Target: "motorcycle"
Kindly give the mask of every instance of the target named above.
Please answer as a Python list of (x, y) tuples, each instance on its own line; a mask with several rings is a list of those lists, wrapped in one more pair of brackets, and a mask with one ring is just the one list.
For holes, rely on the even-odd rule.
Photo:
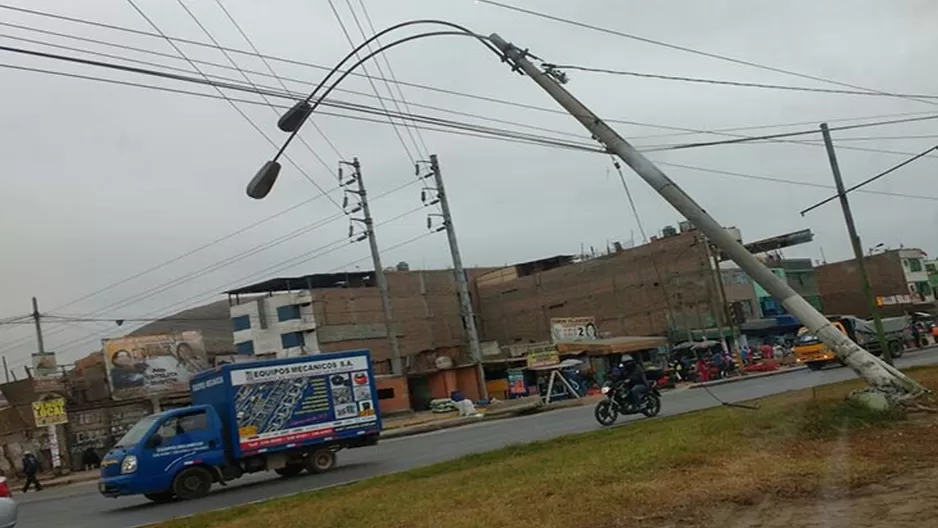
[(643, 414), (647, 417), (653, 417), (660, 413), (661, 407), (661, 396), (656, 383), (651, 382), (645, 394), (637, 407), (631, 403), (629, 388), (623, 383), (615, 383), (607, 381), (603, 385), (600, 392), (606, 397), (597, 403), (594, 409), (594, 416), (601, 425), (606, 426), (614, 424), (620, 415)]

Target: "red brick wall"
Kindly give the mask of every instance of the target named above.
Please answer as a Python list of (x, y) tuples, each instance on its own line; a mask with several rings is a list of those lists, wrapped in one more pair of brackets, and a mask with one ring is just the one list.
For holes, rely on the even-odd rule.
[[(388, 272), (387, 276), (392, 312), (402, 356), (415, 355), (423, 351), (444, 347), (457, 346), (465, 342), (454, 275), (451, 270), (428, 270), (430, 271)], [(318, 327), (374, 324), (383, 325), (383, 315), (378, 288), (331, 288), (314, 290), (314, 309)], [(371, 350), (378, 369), (382, 372), (387, 372), (387, 361), (390, 357), (390, 347), (386, 336), (363, 339), (348, 339), (338, 342), (320, 343), (320, 348), (327, 352), (359, 348), (367, 348)]]
[(384, 376), (376, 378), (376, 384), (379, 391), (383, 389), (393, 389), (394, 393), (394, 398), (379, 399), (379, 410), (382, 416), (399, 412), (411, 411), (410, 406), (409, 393), (407, 379), (403, 377), (395, 377)]
[[(856, 261), (850, 260), (828, 264), (815, 268), (815, 275), (825, 312), (830, 315), (853, 315), (866, 318), (871, 316), (863, 290), (861, 278)], [(874, 296), (887, 296), (908, 294), (908, 289), (898, 251), (888, 251), (864, 259)], [(882, 310), (884, 316), (900, 315), (905, 309), (900, 306), (884, 306)]]
[(520, 342), (549, 340), (549, 321), (551, 317), (596, 316), (599, 332), (614, 335), (665, 335), (668, 331), (668, 299), (679, 327), (686, 325), (694, 329), (713, 325), (713, 316), (710, 310), (710, 299), (716, 299), (704, 244), (697, 241), (696, 232), (687, 232), (614, 254), (499, 283), (477, 285), (481, 317), (481, 328), (484, 340), (496, 340), (503, 345)]

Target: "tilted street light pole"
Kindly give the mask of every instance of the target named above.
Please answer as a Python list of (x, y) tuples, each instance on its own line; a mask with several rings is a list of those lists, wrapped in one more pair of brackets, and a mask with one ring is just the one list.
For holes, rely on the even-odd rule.
[[(553, 67), (538, 68), (527, 59), (529, 53), (514, 46), (496, 34), (482, 37), (461, 26), (447, 22), (434, 20), (422, 20), (399, 24), (376, 34), (347, 55), (305, 99), (295, 104), (279, 121), (280, 129), (291, 133), (274, 158), (265, 163), (247, 186), (247, 195), (260, 200), (270, 192), (280, 172), (279, 157), (323, 99), (354, 70), (376, 55), (403, 43), (426, 37), (448, 35), (470, 36), (477, 39), (504, 62), (510, 63), (513, 71), (527, 75), (550, 95), (612, 153), (618, 156), (753, 279), (776, 298), (812, 332), (833, 350), (844, 363), (867, 381), (870, 386), (894, 401), (927, 392), (920, 384), (871, 354), (842, 334), (815, 308), (763, 265), (726, 231), (669, 177), (571, 94), (562, 87), (567, 75)], [(310, 102), (324, 85), (345, 63), (379, 37), (395, 29), (422, 23), (435, 23), (460, 30), (428, 32), (399, 39), (366, 55), (345, 71), (319, 97), (311, 106)]]
[(896, 369), (868, 352), (839, 331), (823, 315), (760, 262), (669, 177), (562, 86), (567, 80), (564, 73), (548, 66), (543, 71), (528, 60), (528, 52), (513, 45), (493, 33), (489, 38), (506, 56), (513, 69), (521, 71), (532, 79), (588, 130), (600, 142), (611, 152), (619, 157), (751, 277), (777, 299), (811, 331), (834, 351), (840, 359), (873, 387), (894, 400), (917, 395), (925, 391), (922, 386)]

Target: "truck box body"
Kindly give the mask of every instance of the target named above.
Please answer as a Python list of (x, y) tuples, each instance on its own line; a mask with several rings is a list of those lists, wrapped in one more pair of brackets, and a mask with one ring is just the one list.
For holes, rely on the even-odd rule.
[(368, 350), (323, 354), (293, 358), (226, 365), (197, 375), (191, 382), (192, 404), (212, 406), (222, 421), (226, 451), (232, 459), (296, 448), (301, 446), (354, 438), (360, 436), (377, 434), (381, 428), (376, 387)]

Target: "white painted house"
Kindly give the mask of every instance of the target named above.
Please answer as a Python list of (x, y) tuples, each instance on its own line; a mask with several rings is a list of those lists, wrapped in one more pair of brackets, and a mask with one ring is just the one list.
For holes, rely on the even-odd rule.
[(291, 357), (320, 353), (318, 339), (316, 333), (317, 329), (310, 290), (302, 290), (247, 299), (234, 303), (230, 307), (231, 322), (233, 326), (233, 339), (236, 352), (243, 356), (274, 356), (278, 358)]
[(912, 297), (914, 303), (929, 303), (935, 301), (934, 292), (931, 287), (927, 269), (925, 265), (926, 253), (920, 249), (913, 248), (911, 249), (900, 249), (899, 254), (910, 296)]

